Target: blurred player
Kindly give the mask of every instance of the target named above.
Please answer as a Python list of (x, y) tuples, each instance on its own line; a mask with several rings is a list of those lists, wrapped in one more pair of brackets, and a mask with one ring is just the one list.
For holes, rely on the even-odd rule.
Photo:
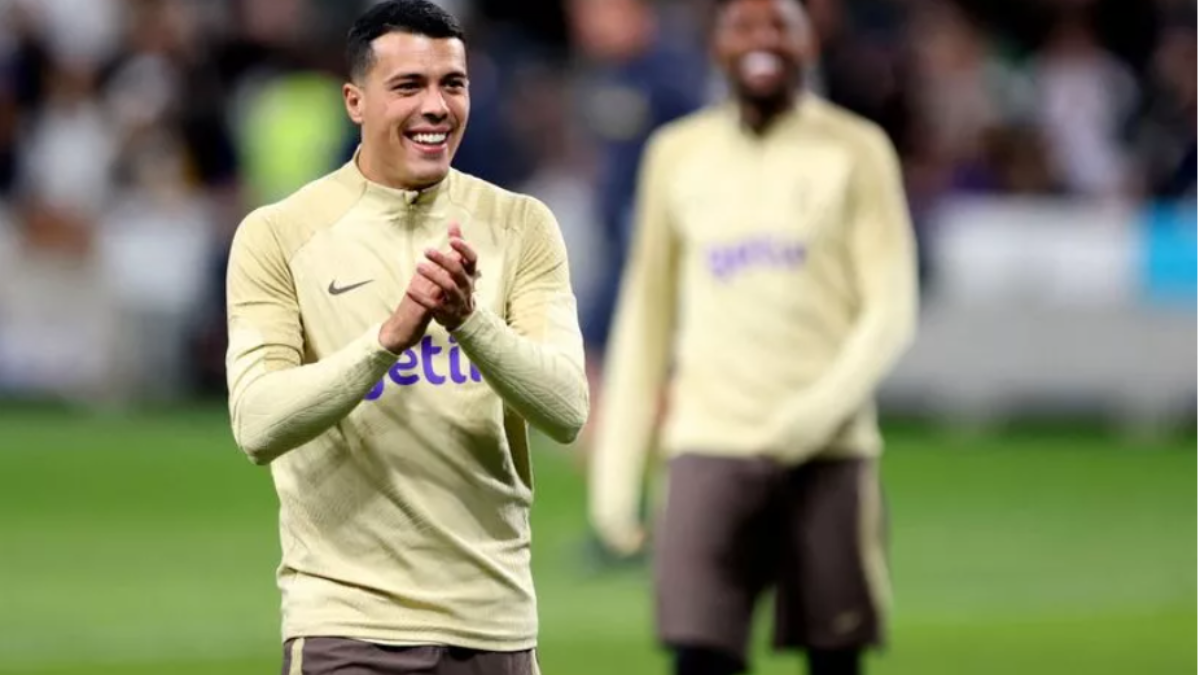
[(654, 536), (658, 636), (673, 651), (679, 675), (727, 675), (745, 670), (753, 608), (764, 589), (776, 590), (775, 645), (805, 651), (814, 675), (842, 675), (860, 672), (862, 651), (883, 641), (888, 582), (883, 551), (882, 507), (876, 460), (883, 448), (872, 400), (875, 389), (913, 337), (917, 306), (916, 259), (895, 149), (875, 125), (801, 91), (800, 78), (816, 47), (799, 0), (720, 0), (715, 18), (713, 50), (729, 81), (734, 100), (667, 125), (651, 139), (641, 170), (632, 257), (625, 277), (607, 367), (605, 404), (591, 476), (591, 513), (594, 527), (611, 548), (629, 554), (643, 543), (637, 510), (645, 454), (654, 445), (657, 392), (674, 368), (663, 446), (670, 458), (665, 512)]
[(377, 5), (358, 20), (349, 36), (351, 81), (344, 86), (345, 108), (362, 130), (361, 149), (346, 166), (246, 218), (235, 237), (228, 274), (230, 403), (235, 440), (256, 464), (270, 464), (279, 499), (283, 558), (277, 576), (283, 599), (284, 674), (323, 675), (329, 673), (536, 673), (537, 612), (530, 568), (529, 514), (532, 484), (526, 421), (563, 443), (573, 439), (585, 421), (588, 405), (582, 346), (563, 242), (553, 214), (535, 199), (507, 192), (449, 167), (468, 121), (469, 99), (463, 35), (454, 18), (426, 0), (394, 0)]

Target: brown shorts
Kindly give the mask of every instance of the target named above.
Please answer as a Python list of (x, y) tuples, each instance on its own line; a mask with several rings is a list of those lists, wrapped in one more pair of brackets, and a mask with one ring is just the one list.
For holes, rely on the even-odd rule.
[(774, 643), (777, 649), (834, 649), (875, 647), (883, 643), (883, 604), (890, 592), (884, 557), (883, 507), (875, 460), (815, 461), (790, 470), (770, 460), (684, 455), (673, 459), (669, 466), (667, 504), (656, 531), (654, 564), (659, 638), (667, 645), (715, 648), (745, 660), (755, 605), (763, 590), (776, 590)]
[(287, 640), (284, 644), (282, 675), (538, 675), (539, 671), (533, 650), (514, 652), (500, 652), (482, 651), (436, 645), (406, 647), (381, 645), (352, 639), (329, 637), (308, 637)]

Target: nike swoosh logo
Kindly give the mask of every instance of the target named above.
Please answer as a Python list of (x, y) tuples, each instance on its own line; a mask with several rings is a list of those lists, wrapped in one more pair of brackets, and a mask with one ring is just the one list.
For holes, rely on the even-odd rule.
[(328, 290), (329, 294), (334, 296), (343, 294), (364, 286), (373, 282), (373, 279), (341, 287), (336, 286), (336, 281), (331, 281)]

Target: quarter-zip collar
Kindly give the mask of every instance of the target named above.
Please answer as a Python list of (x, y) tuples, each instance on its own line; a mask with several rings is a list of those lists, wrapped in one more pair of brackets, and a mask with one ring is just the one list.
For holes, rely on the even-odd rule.
[(417, 190), (407, 190), (394, 188), (371, 181), (364, 175), (359, 167), (358, 162), (361, 151), (361, 145), (355, 152), (354, 157), (341, 169), (349, 180), (363, 188), (363, 205), (392, 219), (406, 220), (419, 214), (427, 214), (434, 206), (443, 201), (457, 172), (452, 169), (442, 181), (425, 189)]

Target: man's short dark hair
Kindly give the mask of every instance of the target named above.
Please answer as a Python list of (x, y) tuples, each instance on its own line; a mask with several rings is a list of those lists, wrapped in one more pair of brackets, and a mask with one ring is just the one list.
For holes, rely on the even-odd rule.
[(358, 18), (350, 30), (347, 39), (347, 59), (351, 78), (358, 79), (367, 73), (373, 64), (374, 55), (372, 44), (379, 37), (394, 32), (403, 32), (438, 39), (464, 39), (464, 32), (457, 20), (447, 11), (429, 0), (387, 0), (374, 6)]

